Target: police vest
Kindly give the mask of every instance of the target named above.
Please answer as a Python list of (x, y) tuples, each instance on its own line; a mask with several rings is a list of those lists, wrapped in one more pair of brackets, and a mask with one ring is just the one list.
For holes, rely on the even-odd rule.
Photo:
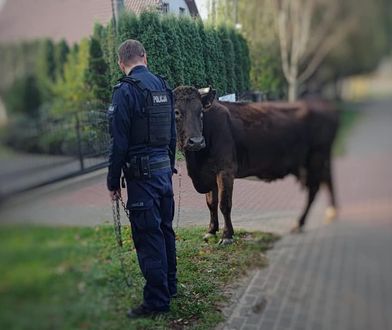
[(130, 76), (126, 76), (119, 81), (128, 83), (134, 86), (140, 90), (144, 97), (144, 102), (142, 105), (142, 110), (140, 114), (135, 113), (131, 121), (130, 146), (143, 145), (158, 147), (156, 146), (165, 146), (169, 145), (171, 138), (172, 108), (172, 104), (170, 92), (163, 78), (159, 77), (165, 87), (165, 91), (157, 91), (148, 89), (140, 80), (135, 79)]

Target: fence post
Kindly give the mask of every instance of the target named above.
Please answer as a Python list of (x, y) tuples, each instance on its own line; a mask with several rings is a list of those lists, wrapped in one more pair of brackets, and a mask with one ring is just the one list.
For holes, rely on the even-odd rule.
[(77, 136), (78, 150), (78, 154), (80, 163), (80, 167), (82, 172), (84, 171), (84, 160), (82, 150), (82, 143), (80, 129), (80, 123), (78, 113), (75, 113), (76, 121), (76, 130)]

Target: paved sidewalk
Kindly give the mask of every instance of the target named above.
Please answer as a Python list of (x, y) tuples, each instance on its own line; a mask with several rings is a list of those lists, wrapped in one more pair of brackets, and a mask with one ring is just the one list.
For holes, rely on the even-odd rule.
[(392, 304), (392, 260), (391, 256), (392, 222), (375, 226), (355, 224), (343, 221), (334, 225), (313, 229), (302, 235), (284, 237), (268, 255), (270, 262), (269, 268), (257, 271), (251, 280), (244, 294), (235, 304), (234, 309), (227, 313), (228, 320), (222, 328), (227, 329), (326, 329), (341, 330), (356, 329), (392, 329), (392, 317), (390, 311)]

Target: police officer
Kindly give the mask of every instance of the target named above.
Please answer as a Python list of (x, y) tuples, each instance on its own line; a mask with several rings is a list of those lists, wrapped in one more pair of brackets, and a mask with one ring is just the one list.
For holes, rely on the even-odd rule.
[(122, 171), (126, 180), (128, 197), (127, 206), (130, 212), (131, 228), (140, 268), (146, 281), (143, 302), (140, 306), (128, 311), (128, 318), (148, 316), (169, 311), (170, 298), (177, 294), (175, 236), (172, 226), (174, 211), (172, 176), (174, 170), (176, 141), (175, 118), (173, 108), (172, 92), (163, 78), (150, 72), (147, 67), (147, 55), (143, 46), (138, 40), (125, 40), (118, 49), (118, 65), (125, 75), (114, 88), (111, 105), (108, 112), (111, 140), (107, 184), (111, 197), (114, 201), (121, 196), (120, 182)]

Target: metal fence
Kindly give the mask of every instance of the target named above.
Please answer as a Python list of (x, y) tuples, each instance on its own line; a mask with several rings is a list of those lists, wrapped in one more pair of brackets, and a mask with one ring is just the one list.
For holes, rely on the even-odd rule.
[(53, 116), (36, 120), (21, 118), (10, 123), (4, 130), (2, 139), (5, 146), (0, 154), (0, 199), (8, 195), (33, 188), (101, 168), (107, 165), (109, 138), (106, 111), (91, 110), (69, 114), (65, 116)]

